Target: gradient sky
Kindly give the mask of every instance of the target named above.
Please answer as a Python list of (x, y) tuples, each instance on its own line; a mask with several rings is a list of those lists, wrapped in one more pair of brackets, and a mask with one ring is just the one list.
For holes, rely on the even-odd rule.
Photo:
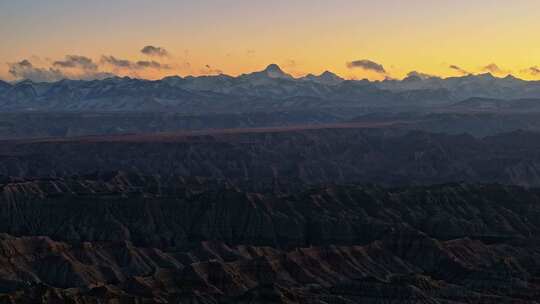
[[(535, 75), (530, 68), (540, 65), (540, 40), (537, 32), (540, 27), (540, 0), (326, 0), (175, 0), (39, 0), (0, 0), (0, 78), (12, 80), (13, 76), (9, 74), (9, 64), (28, 59), (35, 66), (46, 68), (66, 55), (84, 55), (99, 63), (103, 55), (112, 55), (118, 58), (132, 60), (155, 60), (168, 65), (170, 69), (119, 69), (100, 63), (100, 71), (150, 78), (158, 78), (166, 75), (209, 74), (221, 72), (234, 75), (261, 69), (270, 63), (276, 63), (294, 76), (331, 70), (344, 77), (379, 79), (386, 77), (402, 78), (412, 70), (443, 76), (456, 76), (463, 73), (448, 66), (455, 65), (468, 72), (481, 73), (488, 64), (496, 64), (500, 71), (494, 71), (502, 76), (510, 72), (519, 77), (529, 79), (540, 79), (540, 73)], [(346, 66), (348, 62), (366, 59), (384, 65), (387, 74), (382, 74), (360, 68), (352, 69)], [(146, 45), (161, 46), (172, 55), (165, 58), (149, 58), (139, 51)]]

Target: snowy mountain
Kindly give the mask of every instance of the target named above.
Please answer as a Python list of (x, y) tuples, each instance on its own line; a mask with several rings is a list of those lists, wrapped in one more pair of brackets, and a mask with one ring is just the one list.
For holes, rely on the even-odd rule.
[(345, 80), (344, 79), (331, 72), (327, 71), (326, 71), (319, 75), (309, 74), (299, 79), (305, 81), (309, 81), (321, 84), (330, 85), (336, 85), (343, 82)]
[(1, 80), (0, 81), (0, 93), (1, 93), (11, 88), (12, 86), (8, 83)]
[(314, 108), (362, 108), (369, 107), (395, 109), (442, 106), (453, 104), (473, 97), (515, 100), (540, 98), (540, 81), (526, 81), (510, 76), (503, 78), (497, 78), (490, 74), (472, 75), (444, 79), (435, 77), (423, 77), (411, 75), (403, 80), (389, 80), (373, 82), (366, 80), (345, 80), (328, 71), (321, 74), (295, 78), (283, 71), (278, 65), (272, 64), (263, 70), (235, 77), (226, 75), (187, 77), (174, 76), (155, 81), (116, 77), (99, 80), (86, 81), (78, 80), (64, 80), (52, 83), (35, 83), (27, 80), (12, 84), (0, 81), (0, 111), (168, 111), (194, 113), (221, 112), (246, 112)]
[(444, 79), (437, 77), (422, 78), (417, 76), (410, 76), (401, 81), (391, 80), (381, 82), (378, 86), (383, 89), (394, 91), (403, 91), (423, 89), (445, 89), (451, 92), (456, 100), (461, 100), (475, 97), (494, 98), (509, 99), (540, 98), (540, 81), (526, 81), (510, 75), (503, 78), (496, 77), (489, 73), (477, 75), (469, 75), (461, 77), (453, 77)]

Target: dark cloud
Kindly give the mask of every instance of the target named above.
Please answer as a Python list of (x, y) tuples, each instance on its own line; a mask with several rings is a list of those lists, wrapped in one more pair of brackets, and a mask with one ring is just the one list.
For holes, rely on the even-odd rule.
[(97, 64), (94, 63), (92, 59), (89, 58), (84, 56), (74, 55), (69, 55), (65, 57), (65, 60), (61, 61), (54, 61), (53, 66), (60, 68), (79, 68), (83, 70), (92, 71), (96, 71), (98, 68)]
[(169, 56), (169, 52), (165, 49), (163, 48), (150, 45), (148, 45), (141, 49), (141, 53), (142, 53), (149, 56), (161, 57), (165, 57)]
[(456, 65), (450, 65), (449, 68), (458, 72), (463, 75), (468, 75), (471, 74), (467, 71)]
[(36, 67), (28, 60), (26, 59), (19, 62), (13, 63), (8, 63), (9, 69), (9, 73), (14, 77), (18, 79), (26, 79), (37, 82), (52, 82), (60, 80), (66, 78), (64, 74), (60, 70), (51, 68), (44, 68)]
[(119, 59), (113, 56), (102, 56), (101, 63), (110, 65), (116, 68), (123, 69), (131, 70), (152, 69), (171, 69), (170, 65), (160, 63), (156, 61), (138, 61), (134, 62), (129, 60), (123, 59)]
[(365, 59), (361, 60), (358, 60), (350, 62), (347, 63), (347, 67), (351, 69), (356, 68), (360, 68), (366, 70), (375, 72), (381, 74), (386, 74), (386, 71), (383, 65), (377, 63), (373, 61)]

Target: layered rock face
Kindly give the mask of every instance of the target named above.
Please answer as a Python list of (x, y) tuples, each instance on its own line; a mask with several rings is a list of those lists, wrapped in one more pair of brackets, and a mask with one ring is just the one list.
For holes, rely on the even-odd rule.
[(480, 139), (465, 135), (449, 135), (420, 132), (408, 132), (393, 128), (359, 128), (354, 125), (349, 127), (301, 129), (223, 131), (156, 135), (130, 135), (114, 137), (91, 137), (71, 139), (2, 142), (0, 146), (0, 176), (23, 177), (58, 177), (91, 174), (118, 170), (137, 172), (145, 175), (176, 176), (198, 176), (215, 179), (222, 179), (237, 184), (248, 183), (252, 188), (284, 181), (284, 185), (332, 183), (373, 183), (385, 185), (428, 184), (462, 181), (469, 182), (514, 184), (525, 186), (540, 186), (540, 137), (539, 133), (515, 132)]
[(398, 188), (390, 190), (373, 186), (330, 186), (301, 191), (291, 194), (245, 192), (227, 184), (199, 179), (145, 177), (133, 174), (117, 173), (98, 179), (54, 179), (12, 182), (3, 186), (0, 202), (0, 231), (15, 235), (48, 236), (56, 240), (69, 242), (102, 241), (118, 242), (129, 241), (137, 245), (164, 248), (182, 248), (208, 240), (217, 240), (232, 244), (246, 244), (284, 248), (308, 246), (367, 244), (393, 231), (407, 228), (421, 231), (442, 240), (466, 237), (484, 240), (522, 239), (534, 236), (540, 229), (540, 192), (515, 187), (454, 185), (413, 188)]
[(0, 241), (2, 252), (0, 259), (4, 279), (2, 285), (4, 294), (0, 295), (0, 301), (7, 303), (273, 303), (521, 303), (535, 303), (540, 295), (537, 276), (539, 255), (537, 251), (518, 245), (514, 246), (494, 244), (490, 245), (468, 239), (441, 242), (420, 234), (396, 234), (364, 246), (338, 246), (299, 248), (289, 251), (278, 250), (268, 247), (230, 246), (220, 242), (206, 242), (188, 252), (164, 252), (156, 249), (140, 248), (127, 244), (86, 243), (74, 246), (51, 241), (47, 238), (15, 238), (4, 235)]
[(510, 186), (451, 184), (435, 186), (388, 188), (354, 185), (308, 187), (289, 193), (278, 191), (246, 191), (232, 183), (196, 178), (147, 176), (117, 172), (112, 174), (70, 178), (26, 179), (6, 181), (1, 187), (0, 202), (0, 250), (0, 303), (375, 303), (535, 303), (540, 297), (540, 241), (537, 237), (540, 227), (540, 191)]
[(0, 303), (377, 303), (539, 303), (540, 291), (540, 190), (530, 187), (540, 185), (540, 134), (517, 132), (479, 139), (466, 135), (449, 135), (412, 132), (386, 126), (368, 129), (341, 125), (333, 127), (293, 128), (123, 136), (0, 142)]

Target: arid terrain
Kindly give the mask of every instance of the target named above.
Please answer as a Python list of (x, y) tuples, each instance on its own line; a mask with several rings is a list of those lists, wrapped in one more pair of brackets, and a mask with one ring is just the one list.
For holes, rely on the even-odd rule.
[(479, 138), (466, 134), (453, 135), (403, 129), (392, 124), (366, 124), (352, 123), (345, 125), (335, 125), (329, 126), (187, 132), (144, 135), (98, 136), (2, 141), (0, 148), (0, 176), (26, 178), (68, 177), (115, 171), (135, 172), (145, 175), (200, 177), (223, 180), (238, 185), (244, 183), (252, 189), (277, 183), (292, 187), (297, 184), (346, 183), (373, 183), (383, 185), (411, 185), (456, 182), (509, 184), (530, 187), (540, 186), (540, 132), (517, 131)]
[(486, 137), (410, 131), (400, 123), (355, 123), (318, 126), (219, 130), (153, 134), (5, 140), (0, 147), (0, 287), (0, 303), (536, 303), (540, 296), (540, 191), (540, 133), (518, 131)]
[(540, 192), (513, 186), (450, 184), (435, 186), (387, 188), (355, 185), (334, 185), (310, 187), (292, 194), (243, 191), (229, 184), (202, 179), (148, 177), (118, 172), (106, 176), (79, 178), (56, 178), (13, 181), (3, 185), (0, 214), (3, 234), (0, 238), (0, 260), (2, 279), (2, 302), (31, 303), (107, 303), (113, 299), (118, 303), (390, 303), (533, 303), (540, 297), (540, 257), (538, 233), (540, 229)]

